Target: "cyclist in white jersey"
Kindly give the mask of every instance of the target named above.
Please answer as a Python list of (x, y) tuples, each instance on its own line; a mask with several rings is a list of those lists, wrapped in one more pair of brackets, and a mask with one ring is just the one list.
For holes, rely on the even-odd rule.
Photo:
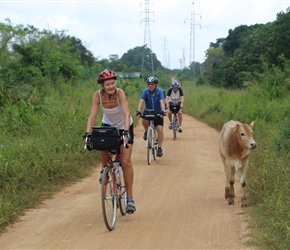
[[(127, 213), (134, 213), (136, 209), (133, 198), (133, 193), (132, 189), (133, 185), (133, 178), (134, 174), (132, 164), (131, 157), (134, 140), (133, 123), (125, 93), (122, 89), (116, 88), (116, 79), (117, 77), (115, 73), (109, 70), (105, 70), (98, 75), (98, 83), (101, 89), (93, 94), (90, 115), (87, 124), (87, 129), (85, 135), (90, 134), (97, 118), (99, 104), (101, 106), (103, 113), (102, 122), (102, 126), (113, 126), (118, 128), (121, 134), (125, 136), (124, 139), (129, 148), (125, 148), (122, 143), (120, 146), (121, 162), (127, 194)], [(107, 163), (108, 157), (106, 151), (100, 151), (101, 162), (103, 168)], [(100, 176), (100, 184), (102, 179), (102, 168)]]
[(180, 103), (180, 109), (177, 114), (179, 119), (179, 125), (178, 132), (182, 132), (182, 112), (184, 100), (184, 94), (182, 89), (177, 81), (173, 81), (175, 82), (172, 82), (172, 86), (168, 91), (166, 96), (166, 100), (167, 106), (169, 109), (168, 114), (167, 112), (170, 124), (169, 122), (169, 129), (172, 129), (172, 113), (170, 110), (170, 105), (171, 103), (176, 104)]

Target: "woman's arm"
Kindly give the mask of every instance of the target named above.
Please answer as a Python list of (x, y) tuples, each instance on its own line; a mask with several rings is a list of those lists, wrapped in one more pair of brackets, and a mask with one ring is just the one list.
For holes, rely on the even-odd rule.
[(93, 94), (92, 101), (90, 115), (88, 119), (87, 125), (87, 129), (86, 131), (90, 133), (92, 129), (90, 128), (93, 126), (94, 126), (97, 116), (99, 103), (100, 103), (100, 100), (98, 92), (97, 91)]

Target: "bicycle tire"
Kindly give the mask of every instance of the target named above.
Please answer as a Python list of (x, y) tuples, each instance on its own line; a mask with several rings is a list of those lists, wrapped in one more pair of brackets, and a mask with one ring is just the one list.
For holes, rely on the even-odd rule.
[(148, 165), (150, 165), (152, 160), (152, 153), (154, 145), (152, 145), (153, 131), (151, 127), (149, 127), (147, 133), (147, 144), (146, 142), (147, 150), (147, 161)]
[(174, 114), (173, 125), (173, 130), (172, 128), (173, 132), (173, 140), (176, 140), (177, 136), (177, 131), (178, 123), (177, 119), (176, 114)]
[(154, 131), (154, 139), (153, 137), (152, 142), (154, 146), (152, 150), (153, 158), (155, 161), (157, 158), (157, 152), (158, 146), (156, 140), (156, 134)]
[(114, 228), (116, 223), (117, 211), (116, 183), (116, 179), (114, 174), (110, 166), (106, 166), (104, 169), (101, 188), (101, 198), (103, 217), (106, 226), (109, 231), (112, 231)]
[(120, 181), (119, 185), (121, 185), (117, 188), (119, 188), (119, 197), (118, 199), (120, 212), (123, 217), (126, 213), (127, 209), (127, 194), (125, 185), (122, 184), (122, 180), (121, 179), (123, 175), (121, 168), (120, 170)]

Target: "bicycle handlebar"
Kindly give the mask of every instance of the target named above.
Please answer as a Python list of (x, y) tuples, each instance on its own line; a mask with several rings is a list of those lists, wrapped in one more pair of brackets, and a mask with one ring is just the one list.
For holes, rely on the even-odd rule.
[[(138, 112), (140, 113), (136, 112), (136, 114), (134, 115), (139, 116), (142, 118), (144, 117), (144, 113)], [(156, 113), (153, 115), (160, 116), (166, 116), (166, 113)]]

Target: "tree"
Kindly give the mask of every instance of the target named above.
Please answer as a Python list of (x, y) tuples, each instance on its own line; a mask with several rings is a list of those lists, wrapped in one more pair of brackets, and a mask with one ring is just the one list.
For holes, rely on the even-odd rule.
[[(156, 56), (151, 50), (151, 49), (145, 46), (139, 46), (141, 47), (136, 47), (127, 51), (126, 54), (125, 52), (121, 58), (122, 65), (123, 64), (124, 64), (136, 71), (140, 71), (141, 73), (142, 69), (143, 53), (145, 53), (145, 55), (151, 55), (153, 60), (153, 67), (155, 72), (158, 68), (163, 68), (160, 62), (161, 61), (158, 61)], [(152, 70), (149, 65), (145, 64), (145, 72), (147, 72), (150, 74), (152, 74), (148, 72), (152, 72)]]

